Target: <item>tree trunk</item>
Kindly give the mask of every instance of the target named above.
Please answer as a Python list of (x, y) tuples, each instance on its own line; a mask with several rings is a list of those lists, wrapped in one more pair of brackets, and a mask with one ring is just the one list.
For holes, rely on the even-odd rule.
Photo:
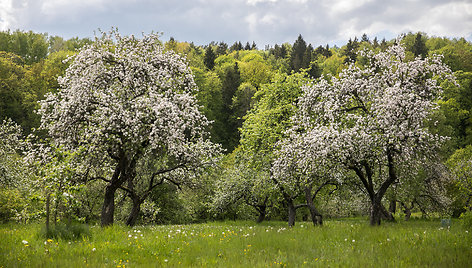
[(470, 200), (471, 202), (472, 195), (470, 194), (469, 194), (465, 204), (465, 207), (469, 209), (469, 211), (472, 211), (472, 206)]
[(49, 236), (50, 226), (49, 227), (50, 217), (50, 193), (48, 192), (46, 196), (46, 236)]
[(423, 207), (419, 206), (419, 208), (422, 214), (422, 218), (424, 219), (427, 218), (427, 213), (425, 209)]
[(258, 205), (256, 209), (258, 211), (259, 215), (257, 221), (257, 223), (260, 223), (264, 221), (266, 216), (266, 210), (267, 206), (265, 205)]
[(119, 187), (133, 175), (135, 171), (136, 161), (137, 156), (132, 160), (130, 162), (123, 152), (120, 152), (120, 157), (118, 165), (115, 168), (115, 170), (111, 180), (107, 185), (105, 190), (104, 201), (102, 208), (101, 217), (101, 226), (103, 227), (108, 226), (113, 224), (114, 220), (115, 201), (114, 198), (116, 192)]
[(54, 226), (57, 226), (57, 218), (58, 214), (59, 202), (59, 198), (56, 193), (55, 203), (54, 206), (55, 206), (53, 218), (54, 224)]
[(311, 187), (305, 187), (305, 198), (308, 206), (312, 221), (315, 226), (319, 224), (320, 225), (322, 225), (322, 216), (318, 211), (315, 206), (313, 201)]
[(411, 216), (411, 210), (407, 207), (406, 206), (404, 210), (405, 216), (405, 221), (409, 221), (409, 220)]
[(263, 210), (262, 208), (260, 212), (259, 210), (259, 215), (257, 221), (257, 223), (260, 223), (264, 221), (266, 216), (266, 210), (264, 206)]
[(296, 209), (293, 203), (293, 200), (287, 200), (288, 206), (288, 225), (289, 227), (293, 227), (295, 224), (296, 213)]
[(108, 226), (113, 224), (114, 220), (114, 211), (115, 207), (114, 198), (117, 187), (114, 185), (110, 183), (106, 188), (105, 192), (104, 201), (102, 208), (101, 217), (101, 226), (103, 227)]
[(143, 203), (144, 199), (142, 200), (138, 199), (140, 198), (136, 198), (134, 199), (133, 200), (133, 206), (129, 215), (126, 221), (126, 225), (130, 226), (134, 226), (135, 225), (139, 215), (140, 209), (140, 205)]
[(402, 202), (400, 203), (403, 208), (403, 211), (405, 215), (405, 221), (409, 221), (409, 220), (411, 216), (411, 210), (414, 206), (414, 205), (413, 201), (411, 207), (409, 207), (404, 203)]
[(372, 200), (371, 214), (370, 217), (370, 225), (373, 226), (379, 226), (381, 223), (382, 212), (382, 208), (381, 199), (377, 198), (374, 198), (374, 200)]
[(389, 212), (393, 214), (397, 213), (396, 212), (396, 200), (394, 199), (390, 201), (389, 206)]
[(384, 204), (381, 204), (382, 218), (383, 219), (389, 221), (395, 222), (395, 219), (392, 213), (386, 209), (383, 205)]
[[(380, 225), (382, 214), (388, 218), (394, 220), (393, 215), (390, 214), (383, 206), (381, 202), (383, 197), (387, 191), (390, 186), (397, 180), (397, 178), (392, 148), (387, 148), (388, 172), (389, 175), (387, 180), (383, 182), (376, 194), (371, 195), (372, 206), (370, 222), (371, 226)], [(371, 189), (370, 193), (373, 193), (373, 187), (370, 187)], [(373, 185), (369, 181), (369, 185)], [(369, 179), (371, 176), (369, 174)]]

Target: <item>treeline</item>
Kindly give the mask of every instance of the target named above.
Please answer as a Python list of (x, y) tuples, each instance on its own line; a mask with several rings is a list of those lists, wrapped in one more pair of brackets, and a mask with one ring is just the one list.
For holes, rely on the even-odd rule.
[[(259, 49), (254, 42), (236, 42), (230, 45), (223, 42), (215, 42), (202, 46), (175, 40), (161, 41), (166, 51), (173, 51), (185, 57), (192, 71), (199, 90), (196, 96), (202, 111), (212, 123), (209, 127), (212, 142), (222, 145), (226, 155), (219, 166), (205, 175), (199, 187), (179, 190), (178, 186), (168, 183), (156, 188), (144, 204), (141, 212), (142, 220), (160, 223), (195, 221), (229, 218), (252, 218), (255, 211), (261, 221), (267, 216), (277, 219), (287, 218), (287, 204), (281, 201), (281, 194), (270, 185), (268, 170), (276, 145), (289, 125), (289, 120), (293, 113), (293, 105), (301, 94), (301, 85), (320, 78), (335, 77), (351, 63), (365, 67), (367, 58), (358, 53), (363, 50), (384, 51), (394, 44), (396, 40), (378, 40), (376, 36), (371, 40), (365, 33), (361, 38), (353, 37), (340, 47), (331, 47), (326, 44), (308, 44), (300, 34), (294, 43), (277, 44)], [(60, 37), (21, 31), (0, 31), (0, 117), (11, 119), (22, 127), (26, 135), (39, 126), (38, 101), (43, 99), (48, 92), (56, 92), (59, 87), (58, 78), (64, 75), (70, 62), (66, 59), (94, 40), (74, 38), (66, 40)], [(435, 114), (435, 124), (430, 126), (432, 132), (451, 137), (442, 148), (441, 156), (443, 162), (459, 162), (457, 153), (464, 154), (463, 150), (472, 144), (472, 44), (464, 39), (453, 39), (429, 36), (424, 33), (407, 33), (401, 41), (406, 49), (407, 61), (435, 54), (443, 54), (443, 60), (456, 74), (458, 85), (444, 84), (443, 97), (439, 100), (440, 108)], [(339, 216), (366, 213), (368, 205), (359, 191), (347, 194), (350, 189), (333, 183), (327, 183), (319, 193), (329, 196), (335, 191), (338, 195), (319, 205), (326, 215)], [(74, 208), (65, 208), (63, 197), (56, 196), (56, 213), (73, 214), (88, 221), (97, 220), (100, 203), (100, 187), (92, 184), (78, 187)], [(29, 196), (21, 196), (24, 192), (13, 190), (2, 192), (4, 207), (17, 206), (3, 210), (16, 211), (25, 218), (41, 215), (44, 198), (40, 197), (37, 205), (27, 205)], [(470, 197), (468, 190), (452, 185), (448, 195), (454, 202), (449, 209), (457, 216), (462, 212)], [(396, 205), (400, 205), (404, 211), (410, 211), (414, 208), (426, 212), (428, 206), (421, 203), (418, 198), (402, 203), (392, 192), (389, 199), (394, 213)], [(117, 205), (125, 210), (129, 209), (128, 195), (122, 192)], [(7, 201), (13, 196), (18, 197), (18, 205)], [(11, 212), (3, 215), (4, 219), (13, 218), (16, 214)], [(298, 217), (308, 217), (307, 211), (299, 213)], [(293, 199), (303, 202), (304, 198), (296, 195)], [(341, 211), (342, 206), (349, 206), (349, 212)], [(127, 216), (124, 212), (121, 219)]]

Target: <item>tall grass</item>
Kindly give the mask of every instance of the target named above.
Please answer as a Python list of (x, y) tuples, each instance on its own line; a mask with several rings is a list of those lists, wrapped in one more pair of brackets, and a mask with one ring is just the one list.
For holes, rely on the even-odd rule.
[(415, 220), (408, 222), (386, 223), (378, 227), (370, 227), (365, 219), (345, 219), (343, 220), (328, 220), (323, 227), (315, 227), (308, 223), (299, 223), (292, 229), (287, 228), (285, 222), (267, 222), (257, 225), (252, 222), (219, 222), (203, 224), (162, 226), (151, 226), (130, 228), (118, 225), (106, 228), (90, 227), (90, 234), (74, 240), (58, 238), (46, 240), (40, 233), (41, 225), (0, 225), (0, 266), (5, 267), (151, 267), (162, 266), (195, 266), (248, 267), (286, 266), (293, 267), (304, 266), (337, 267), (401, 267), (422, 266), (445, 267), (472, 267), (472, 230), (468, 230), (457, 221), (453, 221), (450, 228), (442, 228), (439, 220)]

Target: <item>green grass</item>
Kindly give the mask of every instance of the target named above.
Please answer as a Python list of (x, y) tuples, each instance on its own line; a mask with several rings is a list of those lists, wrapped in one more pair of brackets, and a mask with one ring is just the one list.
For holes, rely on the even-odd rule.
[(472, 230), (467, 230), (457, 221), (453, 221), (450, 228), (442, 228), (439, 220), (413, 220), (409, 222), (385, 223), (379, 227), (370, 227), (365, 219), (326, 220), (324, 227), (315, 227), (306, 222), (299, 223), (292, 229), (287, 228), (285, 222), (267, 222), (257, 225), (252, 222), (219, 222), (204, 224), (161, 226), (143, 226), (132, 228), (117, 225), (108, 228), (90, 227), (87, 235), (75, 240), (57, 238), (46, 240), (41, 234), (41, 225), (0, 225), (0, 267), (143, 267), (178, 266), (261, 267), (297, 267), (301, 266), (310, 267), (416, 267), (420, 266), (445, 267), (472, 267)]

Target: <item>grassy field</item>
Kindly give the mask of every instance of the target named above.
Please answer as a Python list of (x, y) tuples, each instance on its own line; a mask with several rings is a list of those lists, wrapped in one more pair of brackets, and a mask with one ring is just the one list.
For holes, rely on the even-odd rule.
[(142, 226), (131, 228), (117, 225), (103, 229), (97, 226), (91, 226), (87, 235), (79, 239), (63, 239), (59, 238), (46, 240), (41, 234), (41, 225), (0, 225), (0, 267), (143, 267), (176, 266), (259, 267), (273, 266), (278, 267), (314, 267), (413, 267), (421, 266), (446, 267), (472, 267), (472, 230), (467, 230), (457, 221), (453, 221), (450, 228), (442, 228), (440, 220), (413, 220), (409, 222), (385, 223), (379, 227), (370, 227), (366, 219), (326, 220), (324, 227), (315, 227), (306, 222), (299, 223), (292, 229), (287, 228), (285, 222), (267, 222), (257, 225), (252, 222), (218, 222), (203, 224), (160, 226)]

